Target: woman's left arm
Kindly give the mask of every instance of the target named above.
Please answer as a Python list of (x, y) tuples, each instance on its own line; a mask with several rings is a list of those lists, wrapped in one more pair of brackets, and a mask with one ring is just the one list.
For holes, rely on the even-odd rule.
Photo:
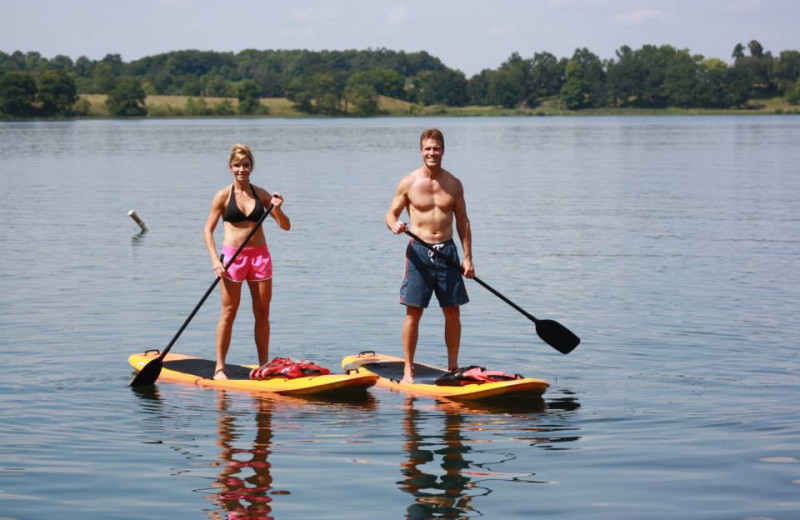
[(282, 207), (284, 200), (282, 195), (276, 192), (271, 195), (267, 192), (266, 192), (268, 200), (267, 204), (271, 203), (273, 207), (271, 214), (280, 228), (286, 231), (290, 230), (291, 226), (291, 222), (288, 216), (283, 212)]

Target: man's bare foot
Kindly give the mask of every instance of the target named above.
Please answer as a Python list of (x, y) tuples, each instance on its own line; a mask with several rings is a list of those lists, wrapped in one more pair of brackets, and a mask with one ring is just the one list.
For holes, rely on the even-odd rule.
[(214, 380), (227, 380), (228, 378), (224, 371), (224, 368), (219, 368), (215, 370), (213, 377)]
[(410, 384), (414, 382), (413, 379), (413, 373), (405, 373), (405, 371), (402, 380), (401, 378), (401, 383), (403, 383)]

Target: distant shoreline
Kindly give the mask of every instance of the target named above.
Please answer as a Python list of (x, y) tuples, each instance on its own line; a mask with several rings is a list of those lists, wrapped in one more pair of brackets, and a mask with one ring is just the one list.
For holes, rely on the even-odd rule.
[[(657, 115), (742, 115), (781, 114), (800, 115), (800, 106), (789, 105), (783, 97), (763, 100), (751, 100), (746, 109), (684, 109), (671, 107), (663, 109), (611, 108), (584, 109), (575, 111), (559, 108), (557, 99), (545, 99), (539, 107), (528, 109), (509, 109), (485, 106), (450, 107), (440, 106), (424, 106), (381, 96), (379, 117), (459, 116), (464, 117), (539, 116), (568, 116), (573, 117), (592, 116)], [(152, 95), (147, 97), (147, 105), (151, 118), (175, 117), (189, 117), (198, 115), (181, 113), (190, 96), (170, 96)], [(268, 108), (269, 113), (254, 116), (226, 115), (200, 115), (204, 117), (266, 117), (308, 118), (323, 117), (328, 118), (332, 116), (314, 116), (294, 109), (292, 102), (285, 98), (261, 98), (261, 105)], [(105, 95), (89, 95), (85, 97), (89, 100), (93, 111), (98, 111), (97, 115), (110, 117), (105, 107)], [(202, 98), (196, 97), (195, 100), (204, 99), (208, 105), (212, 106), (227, 99), (237, 106), (239, 101), (234, 98)], [(341, 117), (359, 117), (346, 115)]]
[[(538, 107), (527, 109), (510, 109), (486, 106), (447, 107), (439, 105), (425, 106), (380, 96), (380, 112), (373, 117), (545, 117), (553, 116), (572, 117), (603, 116), (681, 116), (704, 115), (800, 115), (800, 106), (791, 105), (782, 97), (749, 101), (747, 108), (733, 109), (687, 109), (671, 107), (660, 109), (628, 108), (606, 108), (567, 110), (560, 107), (556, 98), (544, 99)], [(253, 115), (241, 115), (236, 113), (238, 99), (230, 98), (151, 95), (145, 99), (148, 111), (147, 119), (198, 118), (284, 118), (304, 119), (362, 118), (362, 116), (344, 114), (337, 116), (307, 114), (295, 109), (293, 103), (285, 98), (261, 98), (261, 112)], [(90, 119), (109, 119), (118, 117), (111, 116), (105, 104), (107, 96), (100, 94), (80, 95), (88, 104), (89, 114), (80, 116), (51, 118), (55, 120)], [(230, 113), (212, 113), (214, 108), (222, 102), (233, 108)], [(0, 117), (0, 120), (24, 121), (30, 118), (10, 118)], [(198, 112), (198, 106), (206, 108), (208, 113)]]

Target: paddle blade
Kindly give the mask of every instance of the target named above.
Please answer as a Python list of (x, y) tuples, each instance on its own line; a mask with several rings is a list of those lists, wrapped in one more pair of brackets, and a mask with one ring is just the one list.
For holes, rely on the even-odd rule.
[(563, 354), (568, 354), (577, 347), (580, 342), (580, 338), (558, 322), (551, 320), (536, 320), (535, 324), (537, 333), (542, 340)]
[(144, 366), (133, 379), (130, 384), (130, 386), (134, 387), (151, 385), (155, 383), (159, 376), (163, 366), (163, 362), (160, 357), (151, 361)]

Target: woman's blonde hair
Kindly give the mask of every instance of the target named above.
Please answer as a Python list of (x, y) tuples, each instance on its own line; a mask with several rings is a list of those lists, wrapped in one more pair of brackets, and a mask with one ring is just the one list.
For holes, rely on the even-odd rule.
[(229, 167), (235, 163), (241, 162), (244, 158), (248, 158), (251, 164), (251, 168), (254, 168), (255, 164), (253, 154), (251, 149), (249, 146), (239, 143), (232, 145), (229, 161)]

